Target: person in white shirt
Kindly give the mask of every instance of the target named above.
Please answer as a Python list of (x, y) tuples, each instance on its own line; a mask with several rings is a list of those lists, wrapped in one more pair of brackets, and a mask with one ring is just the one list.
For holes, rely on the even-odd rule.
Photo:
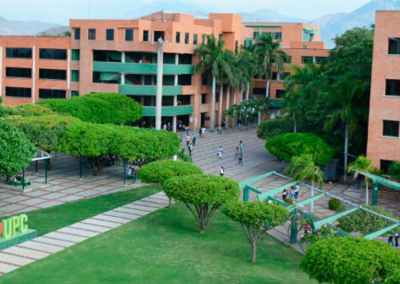
[(223, 149), (221, 145), (218, 150), (218, 156), (221, 160), (222, 159)]
[(225, 167), (221, 166), (220, 171), (220, 176), (224, 176), (224, 168)]

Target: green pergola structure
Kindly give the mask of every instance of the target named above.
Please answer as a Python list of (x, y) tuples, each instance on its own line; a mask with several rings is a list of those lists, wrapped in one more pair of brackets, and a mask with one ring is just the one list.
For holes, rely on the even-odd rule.
[[(325, 225), (329, 225), (341, 235), (345, 236), (350, 234), (334, 226), (333, 223), (344, 216), (351, 214), (359, 210), (363, 210), (393, 222), (393, 224), (364, 236), (363, 237), (367, 239), (374, 239), (400, 226), (400, 222), (396, 220), (355, 204), (349, 201), (314, 187), (314, 190), (317, 194), (306, 199), (300, 201), (293, 205), (289, 205), (283, 201), (273, 196), (274, 195), (297, 184), (300, 184), (311, 189), (311, 186), (299, 181), (295, 181), (288, 177), (274, 171), (249, 179), (239, 184), (243, 191), (243, 202), (249, 202), (249, 193), (252, 192), (256, 193), (258, 201), (267, 200), (278, 203), (286, 208), (290, 213), (299, 213), (312, 221), (314, 229), (317, 230)], [(298, 206), (304, 206), (325, 196), (327, 196), (338, 199), (345, 203), (352, 206), (353, 208), (322, 219), (316, 217), (308, 214), (298, 209)], [(255, 183), (275, 174), (280, 177), (288, 180), (288, 183), (273, 189), (263, 192), (252, 186)], [(293, 244), (297, 243), (297, 227), (293, 226), (291, 228), (291, 239)], [(388, 185), (390, 181), (382, 181), (383, 177), (377, 180), (375, 175), (375, 184), (383, 184)], [(369, 177), (374, 175), (361, 172), (360, 173)], [(376, 193), (378, 190), (376, 187)], [(377, 192), (376, 194), (376, 200), (377, 198)], [(297, 214), (293, 214), (294, 217)]]
[[(395, 190), (400, 191), (400, 183), (395, 182), (376, 175), (369, 173), (361, 171), (357, 173), (360, 174), (372, 180), (372, 192), (371, 205), (378, 205), (378, 198), (379, 186), (382, 185), (386, 186)], [(369, 196), (368, 191), (368, 182), (366, 182), (366, 204), (368, 205), (369, 201), (368, 200)]]

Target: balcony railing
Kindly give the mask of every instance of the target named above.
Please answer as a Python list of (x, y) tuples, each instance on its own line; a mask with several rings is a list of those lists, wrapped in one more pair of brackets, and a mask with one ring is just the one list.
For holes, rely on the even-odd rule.
[[(119, 85), (118, 90), (119, 94), (132, 95), (154, 96), (156, 95), (156, 90), (157, 86), (155, 85)], [(182, 87), (180, 86), (163, 86), (162, 91), (163, 96), (173, 96), (182, 94)]]
[[(162, 107), (162, 116), (174, 116), (185, 115), (189, 115), (193, 113), (193, 106), (191, 105), (187, 105), (183, 106), (176, 106)], [(156, 107), (150, 107), (144, 106), (143, 109), (143, 116), (148, 116), (155, 117), (156, 113)]]
[[(153, 75), (157, 74), (157, 64), (139, 63), (130, 63), (108, 62), (93, 62), (93, 71), (98, 72), (110, 72), (125, 73), (134, 74)], [(163, 64), (163, 74), (166, 75), (192, 74), (194, 74), (194, 65), (183, 65), (167, 64)]]

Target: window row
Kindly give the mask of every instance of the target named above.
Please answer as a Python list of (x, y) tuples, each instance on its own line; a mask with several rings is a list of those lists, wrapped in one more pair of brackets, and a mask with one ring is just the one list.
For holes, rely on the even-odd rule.
[(328, 58), (326, 57), (318, 57), (306, 56), (302, 56), (301, 58), (302, 64), (312, 63), (317, 64), (321, 64)]
[[(40, 48), (39, 51), (39, 58), (42, 59), (62, 60), (66, 60), (67, 58), (67, 50), (65, 49), (52, 49)], [(9, 58), (32, 59), (32, 48), (6, 48), (6, 57)]]
[[(32, 90), (31, 88), (11, 87), (6, 87), (6, 90), (5, 95), (8, 97), (29, 98), (31, 98)], [(40, 99), (59, 98), (66, 98), (66, 91), (64, 90), (52, 89), (39, 89), (39, 97)]]

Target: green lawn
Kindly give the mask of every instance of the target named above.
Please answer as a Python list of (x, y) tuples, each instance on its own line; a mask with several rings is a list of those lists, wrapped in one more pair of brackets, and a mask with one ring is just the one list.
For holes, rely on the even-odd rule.
[(147, 186), (141, 188), (129, 190), (78, 201), (40, 210), (28, 212), (27, 214), (29, 219), (28, 221), (29, 227), (38, 231), (38, 236), (40, 236), (67, 226), (80, 221), (102, 213), (143, 198), (161, 191), (161, 187), (157, 186)]
[(216, 214), (207, 232), (203, 235), (199, 235), (196, 221), (182, 204), (177, 204), (171, 209), (165, 208), (129, 223), (111, 231), (81, 243), (49, 257), (31, 264), (11, 273), (0, 277), (0, 283), (158, 283), (294, 283), (317, 283), (309, 280), (307, 275), (299, 270), (301, 255), (292, 249), (267, 236), (260, 242), (257, 263), (253, 264), (249, 262), (250, 254), (250, 246), (244, 238), (240, 225), (232, 221), (220, 212)]

